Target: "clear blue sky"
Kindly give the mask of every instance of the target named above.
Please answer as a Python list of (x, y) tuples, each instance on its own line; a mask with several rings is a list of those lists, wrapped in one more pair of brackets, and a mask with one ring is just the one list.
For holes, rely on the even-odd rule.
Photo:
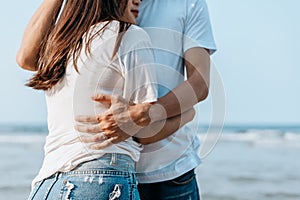
[[(219, 51), (212, 57), (223, 79), (226, 95), (226, 123), (235, 124), (300, 124), (300, 63), (299, 59), (300, 45), (300, 26), (299, 22), (300, 16), (299, 10), (300, 0), (288, 0), (284, 1), (274, 0), (251, 0), (246, 1), (236, 0), (207, 0), (210, 11), (215, 37)], [(22, 1), (18, 0), (2, 1), (2, 8), (0, 20), (1, 32), (1, 44), (0, 51), (1, 59), (0, 88), (1, 95), (0, 104), (0, 123), (37, 123), (46, 121), (46, 109), (43, 94), (22, 86), (31, 74), (18, 68), (15, 62), (15, 54), (21, 39), (24, 28), (30, 17), (41, 1), (33, 0)], [(204, 122), (208, 122), (210, 114), (210, 98), (201, 105), (201, 115)]]

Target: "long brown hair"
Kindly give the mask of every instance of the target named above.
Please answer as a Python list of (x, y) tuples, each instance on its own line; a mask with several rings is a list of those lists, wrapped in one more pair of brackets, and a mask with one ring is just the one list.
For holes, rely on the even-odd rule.
[[(102, 31), (104, 31), (106, 27), (112, 20), (116, 20), (120, 21), (119, 32), (117, 39), (115, 48), (112, 57), (115, 55), (120, 43), (122, 33), (129, 28), (130, 24), (122, 21), (121, 19), (124, 15), (128, 0), (66, 0), (64, 7), (58, 20), (53, 29), (47, 34), (42, 42), (39, 54), (38, 67), (37, 73), (32, 77), (26, 85), (35, 89), (42, 90), (47, 90), (51, 88), (61, 80), (65, 73), (68, 61), (72, 58), (73, 64), (78, 73), (77, 61), (83, 46), (83, 41), (87, 41), (85, 51), (89, 54), (92, 40)], [(83, 38), (84, 34), (87, 38), (89, 34), (86, 34), (93, 24), (106, 21), (108, 23), (100, 30), (85, 40)]]

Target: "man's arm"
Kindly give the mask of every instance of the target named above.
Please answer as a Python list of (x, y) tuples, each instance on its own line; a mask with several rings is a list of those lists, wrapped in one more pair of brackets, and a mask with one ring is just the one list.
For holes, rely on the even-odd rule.
[[(206, 99), (209, 92), (210, 70), (210, 57), (208, 52), (209, 51), (203, 48), (197, 47), (196, 48), (192, 48), (186, 51), (184, 55), (184, 59), (187, 73), (187, 80), (179, 85), (164, 96), (158, 99), (158, 101), (154, 103), (148, 103), (129, 105), (125, 105), (126, 101), (122, 102), (121, 97), (113, 97), (109, 95), (101, 94), (96, 95), (92, 100), (102, 103), (107, 103), (116, 105), (113, 110), (109, 110), (106, 112), (97, 116), (98, 120), (106, 120), (108, 115), (118, 117), (119, 113), (114, 110), (127, 110), (129, 118), (124, 121), (124, 117), (119, 123), (131, 123), (132, 121), (141, 126), (145, 126), (151, 123), (173, 117), (179, 115), (192, 108), (196, 104)], [(90, 121), (83, 117), (77, 121), (88, 122)], [(118, 109), (117, 106), (126, 107), (126, 109)]]
[(37, 69), (38, 56), (40, 49), (41, 43), (46, 36), (53, 27), (55, 23), (63, 2), (63, 0), (44, 0), (31, 18), (28, 24), (25, 29), (22, 41), (19, 49), (17, 53), (16, 60), (19, 66), (24, 69), (32, 71), (36, 71)]
[[(109, 138), (115, 138), (115, 141), (121, 141), (117, 138), (128, 138), (129, 135), (137, 132), (130, 130), (127, 134), (123, 132), (118, 127), (128, 127), (135, 126), (135, 123), (141, 126), (150, 127), (149, 123), (157, 122), (177, 116), (180, 118), (180, 114), (192, 108), (193, 106), (207, 97), (209, 88), (210, 66), (210, 58), (207, 50), (200, 48), (192, 48), (187, 50), (184, 56), (187, 72), (187, 80), (175, 88), (165, 96), (160, 98), (156, 103), (148, 103), (132, 105), (127, 106), (126, 101), (122, 101), (121, 97), (112, 97), (108, 95), (98, 95), (93, 99), (100, 102), (111, 103), (113, 108), (98, 116), (92, 117), (81, 117), (77, 118), (77, 121), (82, 122), (99, 122), (99, 125), (89, 126), (81, 126), (80, 132), (99, 132), (104, 131), (104, 134)], [(143, 140), (147, 143), (152, 143), (158, 141), (157, 138), (163, 139), (172, 134), (168, 131), (159, 131), (157, 135), (149, 138), (145, 141), (145, 137)], [(125, 111), (126, 114), (117, 112), (118, 110)], [(162, 129), (166, 130), (171, 127), (164, 126)], [(118, 109), (123, 106), (125, 108)], [(176, 127), (172, 133), (176, 131)], [(126, 134), (126, 137), (122, 137)]]
[[(187, 123), (193, 120), (195, 113), (195, 109), (191, 109), (179, 115), (165, 120), (155, 122), (143, 128), (140, 127), (139, 131), (133, 137), (138, 143), (146, 145), (159, 141), (171, 135), (180, 128)], [(80, 138), (82, 142), (89, 143), (96, 143), (90, 147), (97, 150), (102, 149), (111, 145), (125, 140), (131, 136), (128, 132), (123, 130), (118, 127), (114, 127), (117, 128), (109, 132), (119, 133), (114, 135), (112, 133), (108, 138), (107, 134), (99, 133), (96, 132), (89, 136), (83, 136)], [(89, 126), (76, 126), (76, 129), (81, 132), (90, 132), (96, 129), (94, 128), (100, 125), (93, 125)]]
[[(171, 91), (166, 95), (158, 99), (157, 103), (154, 103), (162, 106), (155, 106), (152, 108), (156, 110), (150, 113), (157, 113), (153, 116), (152, 121), (156, 121), (164, 119), (165, 117), (169, 118), (174, 116), (179, 115), (187, 110), (192, 108), (197, 103), (207, 98), (209, 92), (210, 70), (210, 58), (209, 54), (207, 50), (199, 47), (195, 47), (197, 48), (192, 48), (186, 51), (184, 55), (184, 59), (186, 67), (187, 75), (187, 80), (182, 83)], [(151, 110), (151, 105), (149, 109)]]
[(192, 121), (195, 115), (195, 109), (191, 109), (181, 114), (174, 117), (168, 118), (165, 122), (165, 120), (155, 122), (146, 127), (142, 129), (134, 136), (138, 142), (145, 145), (160, 141), (166, 138), (171, 135), (178, 130), (183, 126), (189, 122)]
[[(181, 125), (177, 127), (176, 123), (180, 122), (181, 114), (185, 117), (184, 113), (191, 109), (196, 104), (202, 101), (207, 98), (209, 92), (210, 72), (210, 56), (207, 50), (202, 48), (196, 47), (198, 48), (192, 48), (186, 51), (184, 55), (184, 59), (186, 67), (187, 75), (187, 80), (175, 88), (166, 95), (158, 99), (158, 101), (152, 105), (145, 105), (145, 107), (149, 107), (150, 110), (153, 109), (150, 113), (137, 111), (135, 113), (133, 108), (131, 108), (131, 116), (135, 117), (140, 115), (140, 120), (145, 121), (158, 122), (167, 118), (167, 123), (172, 126), (165, 126), (155, 135), (151, 137), (145, 138), (141, 138), (141, 142), (145, 144), (153, 143), (166, 138), (179, 129), (183, 125), (184, 125), (190, 121), (184, 121), (184, 117)], [(151, 132), (151, 125), (145, 127), (145, 129)], [(169, 129), (173, 127), (175, 129), (172, 131)], [(147, 117), (152, 118), (147, 120)], [(139, 138), (139, 135), (135, 136)], [(134, 121), (139, 121), (135, 119)]]

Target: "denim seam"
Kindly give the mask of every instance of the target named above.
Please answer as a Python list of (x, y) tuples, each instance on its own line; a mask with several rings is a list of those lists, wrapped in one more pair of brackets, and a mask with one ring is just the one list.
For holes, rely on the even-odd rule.
[(49, 194), (54, 185), (58, 180), (59, 173), (56, 173), (54, 179), (51, 183), (47, 189), (47, 190), (43, 199), (46, 200), (47, 200)]
[(136, 184), (135, 175), (133, 172), (130, 176), (129, 180), (128, 178), (129, 192), (129, 199), (133, 199), (133, 194), (135, 190), (136, 188), (137, 190)]
[(82, 171), (77, 171), (63, 172), (61, 173), (63, 177), (65, 175), (71, 176), (70, 175), (76, 176), (77, 175), (98, 175), (96, 174), (101, 175), (113, 175), (126, 176), (130, 176), (131, 172), (126, 172), (111, 170), (86, 170)]
[(43, 184), (44, 180), (41, 181), (35, 184), (34, 189), (35, 187), (35, 189), (32, 194), (32, 197), (29, 197), (28, 200), (33, 200), (41, 186)]

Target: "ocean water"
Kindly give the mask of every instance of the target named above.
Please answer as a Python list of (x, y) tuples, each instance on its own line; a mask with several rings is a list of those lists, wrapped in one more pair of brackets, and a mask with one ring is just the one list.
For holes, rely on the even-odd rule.
[(299, 158), (300, 148), (300, 128), (291, 126), (287, 127), (249, 126), (226, 126), (224, 129), (217, 143), (209, 154), (203, 159), (203, 163), (197, 168), (198, 180), (201, 187), (201, 193), (204, 200), (296, 200), (300, 200), (300, 162)]
[[(201, 138), (203, 145), (211, 142), (212, 150), (204, 152), (199, 152), (203, 158), (202, 164), (196, 169), (197, 177), (201, 192), (201, 196), (203, 200), (300, 200), (300, 126), (225, 126), (221, 135), (211, 132), (208, 138), (206, 134), (207, 127), (201, 127), (199, 130), (199, 137)], [(46, 126), (26, 126), (0, 125), (0, 200), (22, 200), (26, 199), (30, 191), (30, 184), (32, 180), (37, 173), (41, 165), (43, 157), (43, 146), (47, 132)]]

